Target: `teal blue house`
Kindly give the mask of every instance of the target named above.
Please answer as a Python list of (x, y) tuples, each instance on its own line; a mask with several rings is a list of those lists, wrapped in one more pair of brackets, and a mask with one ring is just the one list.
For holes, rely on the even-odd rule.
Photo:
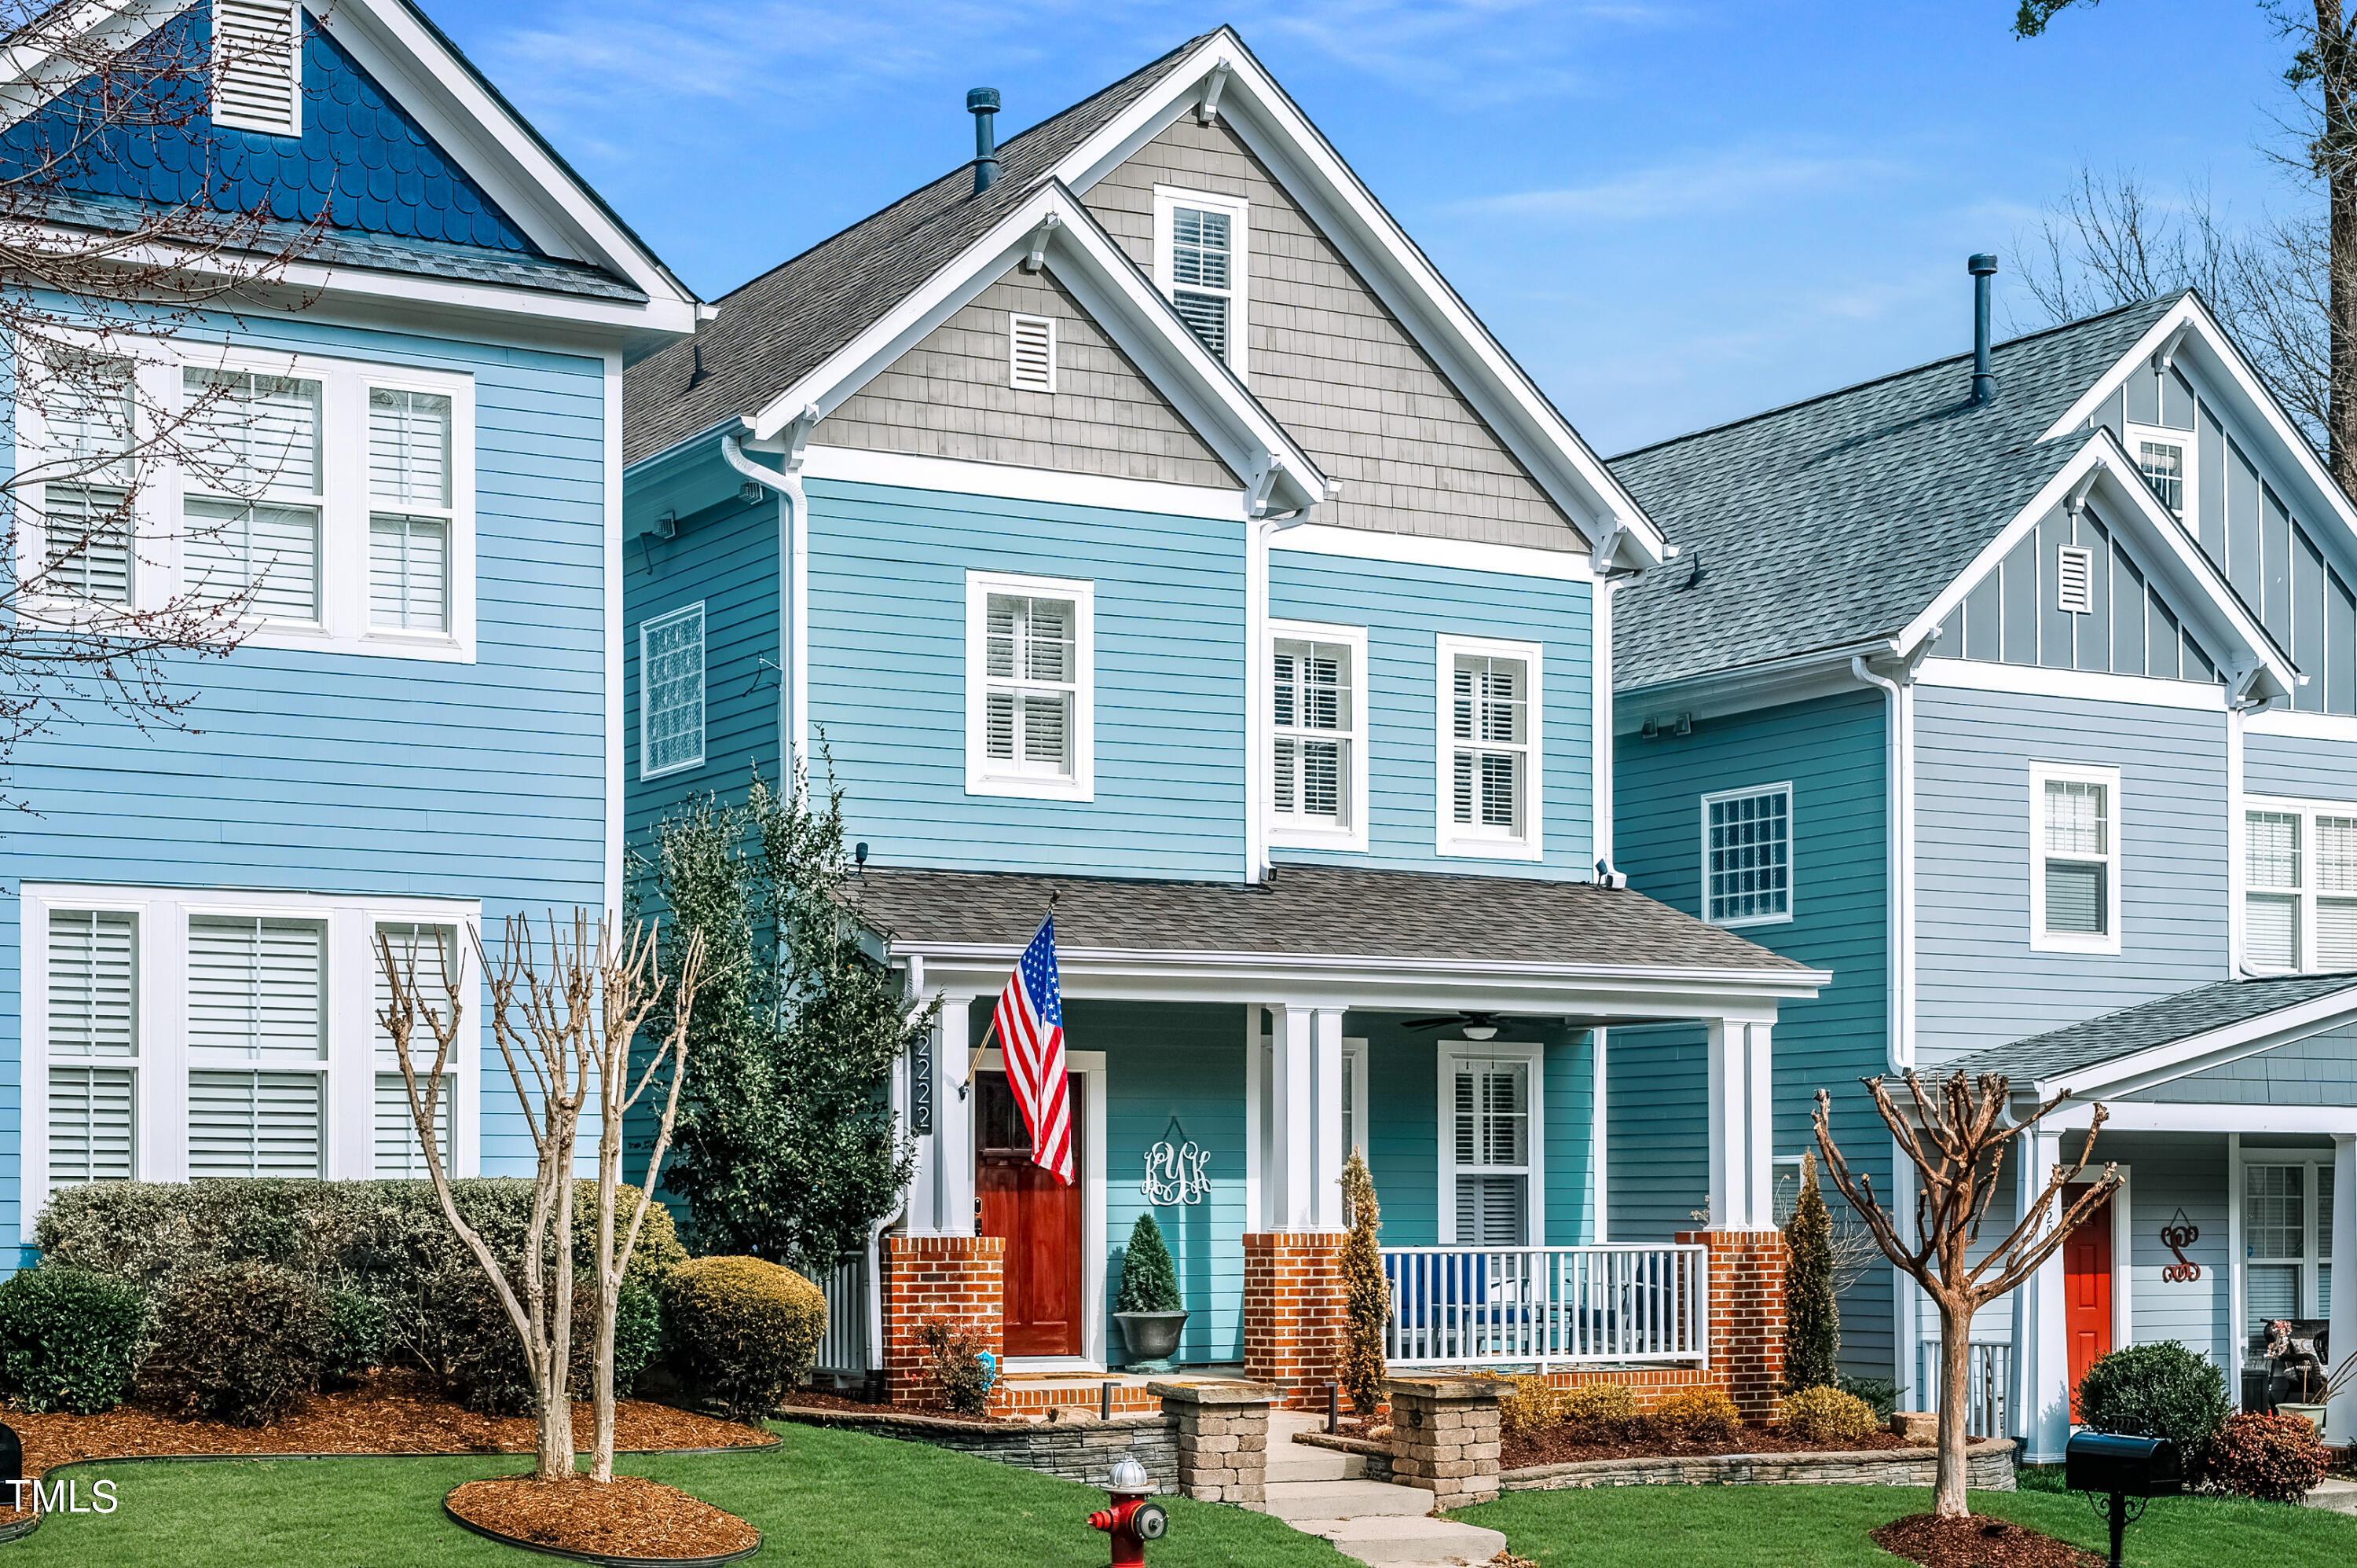
[[(2291, 1396), (2266, 1346), (2270, 1323), (2357, 1344), (2357, 514), (2198, 295), (2185, 294), (2116, 309), (1987, 349), (1921, 367), (1617, 457), (1612, 470), (1684, 550), (1620, 595), (1614, 661), (1617, 853), (1633, 887), (1835, 977), (1779, 1016), (1770, 1133), (1780, 1190), (1789, 1191), (1821, 1086), (1846, 1155), (1903, 1210), (1911, 1179), (1858, 1082), (1869, 1075), (2005, 1073), (2018, 1115), (2066, 1090), (2071, 1097), (2011, 1165), (1985, 1232), (1992, 1240), (2060, 1160), (2077, 1158), (2096, 1101), (2109, 1112), (2093, 1157), (2117, 1165), (2126, 1186), (2025, 1287), (1972, 1326), (1975, 1426), (2026, 1437), (2031, 1458), (2059, 1457), (2076, 1379), (2097, 1355), (2127, 1344), (2176, 1338), (2211, 1357), (2249, 1408)], [(1614, 1190), (1616, 1234), (1662, 1234), (1704, 1200), (1703, 1044), (1690, 1026), (1614, 1030), (1607, 1069), (1608, 1161), (1656, 1173), (1646, 1187)], [(1940, 1359), (1937, 1312), (1878, 1262), (1845, 1294), (1844, 1359), (1927, 1409)]]
[[(919, 1153), (916, 1180), (879, 1240), (1004, 1238), (1004, 1346), (1016, 1374), (1100, 1371), (1125, 1359), (1107, 1299), (1128, 1228), (1150, 1206), (1171, 1241), (1189, 1310), (1181, 1359), (1253, 1365), (1244, 1237), (1334, 1234), (1345, 1152), (1367, 1152), (1401, 1288), (1394, 1359), (1405, 1363), (1700, 1364), (1707, 1352), (1671, 1277), (1700, 1251), (1653, 1240), (1615, 1251), (1602, 1042), (1621, 1023), (1690, 1019), (1721, 1063), (1694, 1101), (1718, 1224), (1756, 1230), (1769, 1209), (1766, 1074), (1778, 1009), (1824, 985), (1824, 972), (1621, 886), (1608, 799), (1614, 587), (1671, 554), (1655, 524), (1507, 355), (1237, 37), (1200, 37), (726, 295), (702, 330), (626, 371), (625, 765), (631, 835), (692, 798), (826, 762), (866, 857), (856, 900), (914, 993), (946, 1000), (938, 1037), (902, 1064), (894, 1101)], [(1082, 1175), (1068, 1193), (1031, 1168), (993, 1050), (967, 1079), (996, 993), (1050, 904), (1056, 908)], [(876, 1370), (887, 1304), (870, 1252), (834, 1280), (834, 1370)], [(1614, 1290), (1661, 1310), (1658, 1322), (1598, 1306)], [(942, 105), (944, 149), (969, 134), (958, 105)]]
[[(7, 824), (0, 928), (0, 1217), (26, 1243), (48, 1193), (86, 1180), (419, 1174), (374, 1013), (376, 938), (466, 948), (510, 915), (618, 901), (622, 833), (621, 395), (625, 363), (693, 330), (698, 304), (417, 9), (398, 0), (201, 0), (188, 6), (61, 8), (13, 39), (0, 152), (16, 176), (87, 132), (96, 91), (59, 63), (104, 54), (104, 38), (42, 32), (92, 25), (181, 69), (152, 124), (108, 133), (39, 188), (43, 217), (70, 239), (128, 233), (196, 209), (248, 213), (196, 267), (240, 288), (182, 308), (61, 321), (50, 342), (16, 344), (9, 446), (14, 613), (52, 614), (102, 639), (209, 606), (235, 628), (225, 658), (166, 652), (157, 671), (186, 726), (145, 729), (90, 698), (15, 747), (7, 788), (32, 809)], [(461, 1173), (529, 1170), (533, 1156), (511, 1107), (471, 1052), (457, 1075), (447, 1147)], [(221, 28), (243, 28), (234, 55), (211, 51)]]

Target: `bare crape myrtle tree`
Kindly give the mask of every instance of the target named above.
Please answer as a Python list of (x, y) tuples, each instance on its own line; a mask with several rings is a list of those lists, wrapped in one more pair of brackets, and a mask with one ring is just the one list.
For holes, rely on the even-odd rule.
[[(286, 102), (300, 111), (284, 37), (226, 27), (209, 42), (195, 23), (202, 8), (157, 23), (163, 8), (0, 0), (0, 25), (20, 78), (0, 91), (0, 326), (22, 459), (0, 487), (0, 802), (35, 807), (11, 782), (18, 748), (49, 729), (111, 713), (143, 731), (186, 729), (196, 692), (182, 656), (226, 657), (246, 635), (257, 583), (272, 570), (274, 499), (313, 462), (296, 424), (270, 416), (299, 389), (282, 376), (204, 364), (243, 310), (299, 311), (312, 301), (290, 273), (325, 230), (324, 198), (307, 217), (237, 205), (242, 140), (210, 121), (215, 81), (274, 70)], [(210, 499), (174, 510), (159, 477), (176, 471)], [(171, 183), (130, 201), (118, 188), (135, 167)]]
[[(491, 995), (490, 1024), (537, 1155), (533, 1200), (521, 1260), (501, 1260), (457, 1209), (445, 1162), (447, 1072), (459, 1066), (466, 1016), (463, 967), (439, 942), (424, 943), (435, 972), (421, 979), (419, 949), (379, 933), (379, 960), (388, 981), (388, 1005), (380, 1018), (393, 1044), (425, 1161), (445, 1219), (475, 1256), (522, 1343), (532, 1382), (539, 1436), (536, 1480), (570, 1478), (576, 1447), (568, 1373), (574, 1351), (576, 1148), (585, 1111), (595, 1114), (597, 1133), (592, 1267), (597, 1289), (592, 1390), (595, 1425), (592, 1477), (611, 1481), (615, 1430), (615, 1334), (619, 1292), (672, 1139), (704, 949), (701, 931), (691, 933), (680, 950), (675, 976), (659, 972), (655, 929), (643, 922), (623, 930), (576, 909), (568, 932), (550, 914), (544, 949), (522, 916), (507, 919), (496, 961), (476, 942)], [(626, 1121), (653, 1088), (662, 1105), (635, 1202), (624, 1224), (616, 1212)], [(634, 1062), (633, 1042), (668, 989), (670, 1028)], [(431, 1065), (418, 1061), (421, 1033), (435, 1042)]]
[(2007, 1078), (1987, 1073), (1971, 1081), (1960, 1071), (1927, 1090), (1911, 1070), (1905, 1078), (1909, 1104), (1895, 1103), (1881, 1076), (1864, 1080), (1901, 1155), (1914, 1166), (1916, 1188), (1910, 1240), (1906, 1216), (1892, 1215), (1878, 1201), (1870, 1176), (1851, 1171), (1829, 1128), (1830, 1095), (1819, 1089), (1814, 1119), (1818, 1149), (1838, 1189), (1895, 1266), (1920, 1284), (1940, 1310), (1942, 1354), (1934, 1511), (1941, 1519), (1967, 1517), (1965, 1455), (1970, 1328), (1977, 1310), (2022, 1284), (2120, 1185), (2111, 1165), (2056, 1219), (2049, 1220), (2059, 1197), (2084, 1173), (2107, 1113), (2097, 1104), (2076, 1162), (2059, 1162), (2007, 1232), (1983, 1249), (1982, 1225), (2001, 1187), (2006, 1149), (2057, 1108), (2066, 1096), (2058, 1096), (2019, 1121), (2009, 1120)]

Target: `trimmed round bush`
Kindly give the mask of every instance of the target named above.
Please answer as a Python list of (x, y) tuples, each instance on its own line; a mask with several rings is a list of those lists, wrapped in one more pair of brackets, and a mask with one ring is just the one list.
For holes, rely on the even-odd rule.
[(2322, 1479), (2331, 1456), (2308, 1420), (2298, 1416), (2236, 1413), (2222, 1423), (2209, 1448), (2205, 1468), (2212, 1483), (2228, 1491), (2259, 1500), (2298, 1504)]
[(1546, 1378), (1541, 1375), (1522, 1375), (1512, 1378), (1510, 1388), (1501, 1393), (1499, 1407), (1501, 1432), (1511, 1435), (1528, 1435), (1549, 1431), (1561, 1424), (1563, 1417), (1556, 1393)]
[(328, 1351), (322, 1369), (323, 1381), (345, 1386), (381, 1365), (389, 1314), (383, 1303), (356, 1292), (334, 1291), (327, 1296), (329, 1333)]
[(2175, 1340), (2120, 1348), (2093, 1363), (2077, 1389), (2081, 1422), (2094, 1431), (2172, 1439), (2190, 1472), (2197, 1469), (2212, 1439), (2232, 1412), (2223, 1375), (2209, 1359)]
[(1729, 1441), (1738, 1435), (1743, 1427), (1739, 1410), (1728, 1395), (1715, 1386), (1685, 1390), (1664, 1400), (1652, 1412), (1650, 1420), (1657, 1429), (1691, 1441)]
[(1619, 1382), (1598, 1382), (1572, 1386), (1558, 1396), (1557, 1403), (1563, 1423), (1591, 1437), (1605, 1440), (1617, 1440), (1626, 1436), (1637, 1420), (1637, 1402), (1632, 1390)]
[(1779, 1422), (1784, 1427), (1810, 1442), (1840, 1443), (1858, 1441), (1875, 1430), (1877, 1424), (1871, 1405), (1854, 1395), (1822, 1385), (1806, 1388), (1785, 1398), (1779, 1406)]
[(825, 1302), (820, 1288), (791, 1270), (748, 1255), (691, 1259), (670, 1273), (664, 1298), (674, 1363), (687, 1384), (733, 1410), (763, 1410), (809, 1375), (825, 1324)]
[(0, 1386), (29, 1412), (93, 1414), (117, 1408), (127, 1396), (134, 1380), (146, 1314), (145, 1297), (135, 1285), (88, 1271), (46, 1264), (0, 1282)]
[(176, 1413), (202, 1415), (245, 1426), (260, 1426), (294, 1411), (319, 1384), (333, 1345), (332, 1317), (327, 1296), (300, 1274), (277, 1264), (250, 1259), (188, 1274), (156, 1303), (153, 1343), (138, 1378), (143, 1397)]

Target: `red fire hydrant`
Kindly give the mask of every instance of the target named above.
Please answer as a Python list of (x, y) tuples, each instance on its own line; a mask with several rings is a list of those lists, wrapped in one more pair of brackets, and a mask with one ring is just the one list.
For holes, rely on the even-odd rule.
[(1135, 1457), (1125, 1457), (1112, 1472), (1105, 1486), (1114, 1506), (1090, 1515), (1091, 1527), (1111, 1535), (1111, 1568), (1140, 1568), (1145, 1563), (1144, 1543), (1163, 1538), (1168, 1529), (1168, 1512), (1147, 1496), (1151, 1482)]

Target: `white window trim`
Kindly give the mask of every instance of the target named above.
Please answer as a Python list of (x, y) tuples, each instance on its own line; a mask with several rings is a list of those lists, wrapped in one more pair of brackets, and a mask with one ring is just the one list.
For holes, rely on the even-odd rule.
[(1343, 1163), (1347, 1162), (1353, 1148), (1365, 1153), (1372, 1167), (1372, 1150), (1368, 1114), (1369, 1100), (1368, 1075), (1370, 1040), (1365, 1037), (1345, 1037), (1342, 1042), (1342, 1054), (1349, 1067), (1351, 1088), (1350, 1109), (1353, 1133), (1342, 1151)]
[[(1436, 637), (1435, 680), (1435, 768), (1436, 854), (1440, 856), (1536, 862), (1544, 857), (1544, 785), (1546, 764), (1542, 644), (1480, 639), (1444, 634)], [(1523, 837), (1517, 839), (1489, 838), (1459, 833), (1453, 818), (1453, 736), (1452, 706), (1454, 660), (1461, 654), (1521, 660), (1525, 663), (1528, 692), (1526, 713), (1528, 770)]]
[[(2032, 763), (2029, 769), (2029, 943), (2032, 950), (2117, 956), (2121, 953), (2125, 903), (2121, 875), (2125, 826), (2119, 768), (2061, 764)], [(2103, 934), (2055, 933), (2046, 931), (2045, 822), (2044, 805), (2046, 787), (2050, 781), (2093, 783), (2106, 788), (2107, 828), (2105, 863), (2106, 929)]]
[[(1057, 391), (1058, 324), (1056, 318), (1018, 312), (1010, 312), (1008, 321), (1008, 365), (1010, 389), (1053, 395)], [(1020, 328), (1027, 324), (1044, 328), (1046, 336), (1046, 386), (1028, 386), (1022, 379), (1017, 350)]]
[(1177, 187), (1157, 185), (1153, 189), (1155, 283), (1168, 301), (1174, 293), (1172, 260), (1173, 209), (1182, 206), (1224, 211), (1231, 215), (1232, 270), (1227, 363), (1240, 380), (1248, 380), (1250, 253), (1249, 201), (1243, 198)]
[[(1438, 1041), (1437, 1137), (1438, 1178), (1435, 1236), (1440, 1245), (1455, 1247), (1457, 1179), (1461, 1171), (1478, 1171), (1491, 1167), (1459, 1167), (1455, 1159), (1453, 1071), (1457, 1059), (1518, 1060), (1527, 1064), (1529, 1156), (1525, 1247), (1545, 1245), (1544, 1105), (1543, 1077), (1544, 1046), (1535, 1042), (1479, 1042), (1459, 1038)], [(1465, 1250), (1480, 1250), (1469, 1242)]]
[[(188, 1180), (188, 1079), (190, 1069), (222, 1064), (193, 1059), (188, 1043), (187, 960), (188, 921), (202, 917), (301, 920), (323, 926), (328, 1050), (321, 1060), (323, 1174), (333, 1180), (368, 1178), (374, 1169), (374, 933), (379, 922), (437, 924), (456, 928), (470, 1024), (452, 1066), (458, 1086), (450, 1122), (456, 1176), (476, 1175), (479, 1160), (481, 979), (469, 955), (481, 928), (480, 904), (470, 900), (129, 888), (104, 886), (27, 883), (20, 891), (20, 961), (26, 1020), (20, 1113), (20, 1239), (28, 1244), (50, 1190), (48, 1167), (48, 929), (51, 909), (125, 912), (135, 917), (135, 1055), (130, 1058), (58, 1058), (58, 1065), (129, 1066), (134, 1070), (134, 1178), (156, 1183)], [(307, 1070), (289, 1061), (251, 1064), (270, 1070)]]
[(2199, 449), (2198, 432), (2147, 424), (2124, 423), (2122, 444), (2132, 465), (2136, 465), (2137, 482), (2143, 482), (2138, 445), (2143, 439), (2179, 446), (2183, 451), (2183, 506), (2176, 520), (2190, 532), (2199, 535)]
[[(319, 586), (320, 620), (315, 623), (258, 618), (247, 623), (239, 645), (473, 664), (477, 660), (475, 386), (470, 375), (303, 353), (291, 355), (190, 343), (102, 341), (93, 338), (84, 347), (133, 360), (136, 390), (135, 442), (154, 440), (156, 409), (177, 418), (184, 407), (184, 374), (188, 370), (239, 371), (321, 382), (321, 462)], [(369, 492), (368, 392), (372, 388), (422, 392), (451, 399), (448, 630), (437, 634), (370, 626), (370, 514), (377, 509)], [(150, 454), (135, 483), (131, 609), (156, 611), (183, 592), (184, 477), (178, 464)], [(48, 438), (39, 410), (21, 400), (15, 407), (17, 473), (41, 463)], [(27, 497), (19, 536), (19, 570), (46, 560), (46, 536), (33, 497)], [(53, 597), (39, 607), (64, 619), (101, 624), (120, 607)]]
[[(1797, 831), (1793, 814), (1793, 783), (1787, 780), (1705, 794), (1699, 798), (1698, 811), (1700, 908), (1706, 920), (1725, 929), (1792, 922), (1798, 890), (1796, 842)], [(1711, 918), (1710, 854), (1710, 807), (1718, 802), (1749, 799), (1781, 793), (1785, 800), (1787, 889), (1784, 912), (1720, 920)]]
[[(968, 570), (965, 580), (965, 785), (966, 794), (1085, 802), (1093, 800), (1093, 698), (1094, 689), (1093, 582)], [(1067, 599), (1075, 604), (1076, 693), (1071, 730), (1072, 767), (1071, 778), (1055, 779), (992, 771), (986, 748), (987, 599), (994, 594)]]
[[(2316, 822), (2319, 817), (2357, 818), (2357, 802), (2247, 794), (2239, 800), (2243, 815), (2237, 818), (2237, 899), (2233, 913), (2236, 950), (2243, 967), (2257, 974), (2323, 972), (2318, 951), (2318, 906), (2319, 898), (2357, 899), (2357, 894), (2324, 894), (2319, 886)], [(2248, 940), (2248, 908), (2252, 896), (2280, 895), (2280, 890), (2253, 887), (2247, 881), (2248, 814), (2290, 814), (2299, 819), (2299, 849), (2302, 869), (2298, 915), (2299, 951), (2296, 967), (2287, 971), (2260, 965), (2252, 959)]]
[[(2302, 1187), (2305, 1258), (2296, 1261), (2301, 1271), (2299, 1291), (2303, 1302), (2315, 1302), (2318, 1296), (2318, 1270), (2334, 1260), (2318, 1252), (2318, 1170), (2331, 1172), (2336, 1167), (2334, 1148), (2264, 1146), (2238, 1140), (2230, 1165), (2233, 1274), (2228, 1338), (2238, 1362), (2248, 1337), (2247, 1272), (2249, 1264), (2287, 1264), (2294, 1260), (2249, 1256), (2247, 1213), (2247, 1168), (2252, 1165), (2303, 1166), (2309, 1171)], [(2330, 1317), (2329, 1302), (2321, 1311), (2296, 1313), (2298, 1317)]]
[(1273, 619), (1268, 622), (1268, 652), (1273, 671), (1275, 643), (1282, 640), (1337, 643), (1348, 647), (1352, 662), (1348, 802), (1346, 825), (1339, 829), (1310, 826), (1283, 819), (1275, 811), (1273, 683), (1271, 714), (1264, 743), (1272, 747), (1265, 786), (1270, 792), (1261, 805), (1268, 825), (1268, 843), (1273, 846), (1365, 853), (1369, 846), (1367, 818), (1368, 763), (1368, 632), (1366, 628)]
[[(703, 768), (707, 760), (710, 716), (709, 706), (709, 626), (705, 615), (705, 601), (701, 600), (660, 614), (647, 617), (639, 623), (638, 684), (639, 736), (641, 781)], [(692, 615), (698, 618), (703, 631), (699, 661), (699, 708), (703, 717), (695, 757), (692, 760), (674, 763), (660, 768), (650, 768), (649, 725), (651, 714), (648, 643), (650, 633)]]

